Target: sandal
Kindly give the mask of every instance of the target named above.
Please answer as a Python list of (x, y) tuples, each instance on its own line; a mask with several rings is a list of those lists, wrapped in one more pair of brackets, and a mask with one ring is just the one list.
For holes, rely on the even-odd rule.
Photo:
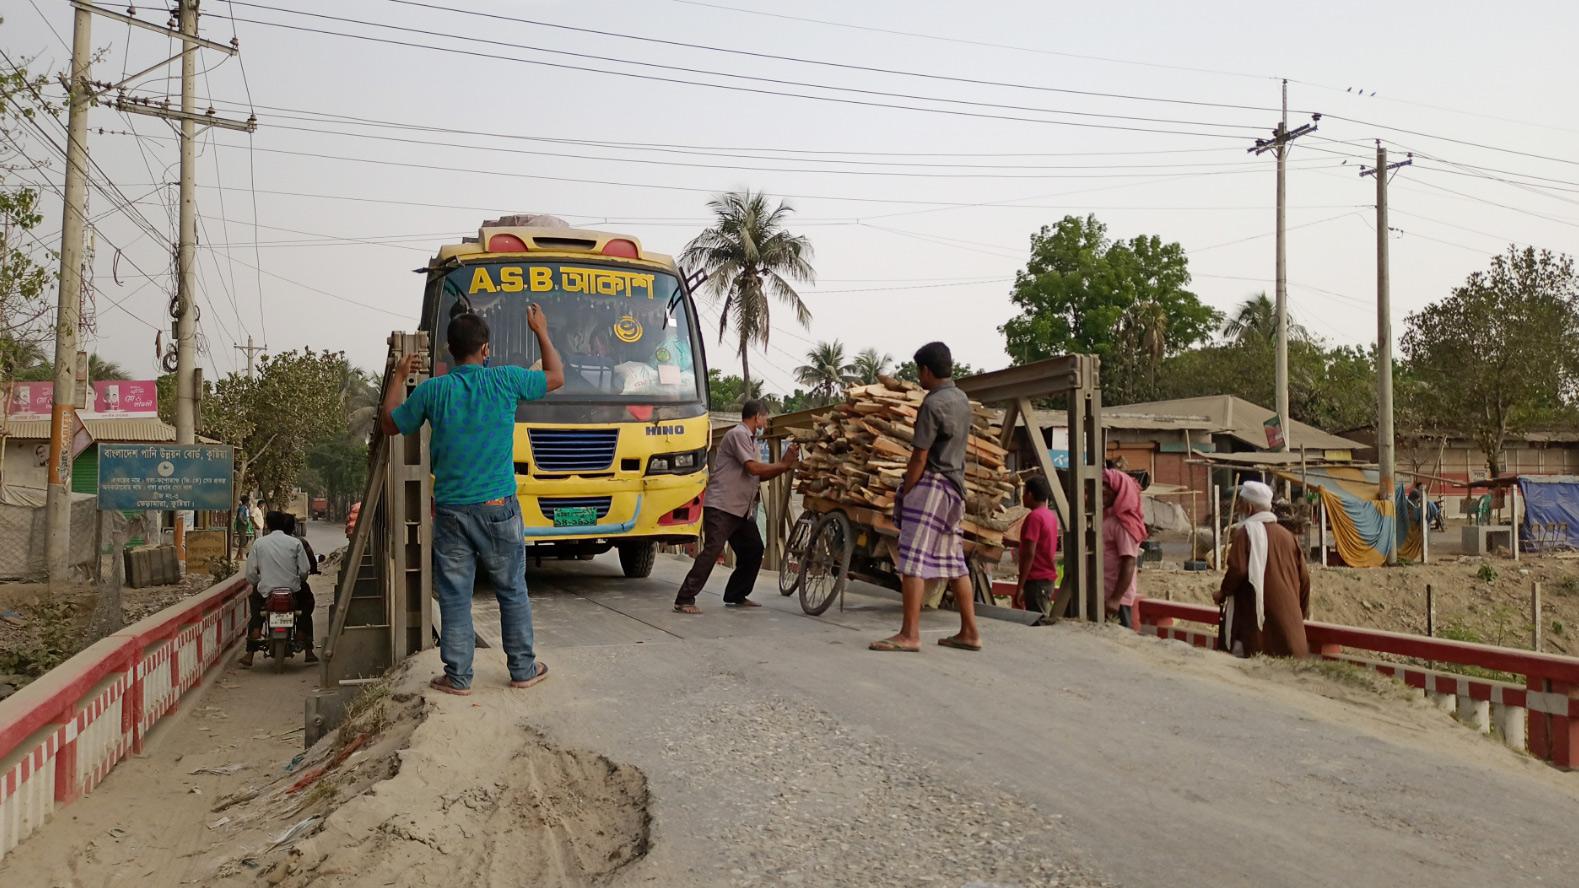
[(470, 688), (460, 688), (453, 685), (447, 675), (440, 675), (431, 680), (429, 686), (433, 689), (449, 694), (457, 696), (469, 696), (472, 692)]
[(938, 638), (938, 644), (945, 647), (967, 651), (978, 652), (982, 650), (982, 645), (979, 643), (972, 643), (963, 641), (957, 636)]
[(762, 606), (760, 603), (746, 599), (734, 602), (725, 602), (725, 607), (736, 608), (758, 608)]
[(884, 639), (870, 643), (868, 649), (872, 651), (881, 652), (920, 652), (919, 646), (913, 647), (905, 646), (891, 639)]
[(546, 679), (549, 671), (546, 664), (540, 660), (536, 662), (536, 671), (532, 678), (518, 681), (513, 680), (509, 683), (511, 688), (520, 689), (530, 688)]
[(673, 608), (674, 612), (682, 614), (693, 615), (699, 615), (703, 612), (694, 604), (685, 604), (687, 605), (676, 604)]

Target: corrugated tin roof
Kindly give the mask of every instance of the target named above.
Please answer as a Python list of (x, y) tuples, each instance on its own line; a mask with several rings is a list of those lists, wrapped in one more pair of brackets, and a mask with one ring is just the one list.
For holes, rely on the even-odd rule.
[[(1272, 410), (1232, 395), (1208, 396), (1105, 407), (1104, 415), (1111, 409), (1116, 414), (1171, 416), (1189, 415), (1206, 417), (1212, 426), (1258, 449), (1267, 449), (1264, 422), (1275, 414)], [(1289, 447), (1293, 450), (1304, 448), (1315, 450), (1348, 450), (1361, 449), (1367, 445), (1331, 434), (1299, 421), (1291, 419), (1286, 430)]]
[[(175, 441), (175, 428), (154, 417), (83, 417), (81, 422), (95, 441), (111, 442), (156, 443)], [(26, 440), (49, 440), (50, 420), (12, 420), (5, 425), (5, 436)]]
[[(1146, 415), (1131, 412), (1128, 407), (1111, 410), (1104, 408), (1101, 417), (1103, 428), (1142, 431), (1203, 431), (1209, 433), (1227, 433), (1229, 429), (1221, 427), (1207, 416), (1180, 416)], [(1067, 412), (1054, 410), (1050, 411), (1039, 410), (1034, 413), (1035, 421), (1043, 428), (1064, 428), (1067, 424)]]

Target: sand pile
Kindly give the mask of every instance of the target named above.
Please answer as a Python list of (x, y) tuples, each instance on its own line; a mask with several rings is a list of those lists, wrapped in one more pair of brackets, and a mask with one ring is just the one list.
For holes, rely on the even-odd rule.
[[(342, 728), (308, 751), (276, 782), (219, 802), (213, 816), (231, 818), (241, 849), (217, 868), (216, 883), (298, 886), (497, 886), (594, 884), (647, 853), (650, 825), (646, 777), (638, 770), (593, 753), (555, 746), (521, 720), (522, 692), (482, 690), (468, 699), (423, 692), (427, 669), (406, 669), (364, 693)], [(466, 708), (464, 717), (428, 718), (442, 707)]]

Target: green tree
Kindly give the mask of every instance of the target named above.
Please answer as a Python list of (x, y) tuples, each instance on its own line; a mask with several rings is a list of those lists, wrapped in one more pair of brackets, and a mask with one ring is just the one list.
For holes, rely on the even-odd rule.
[(687, 267), (707, 275), (705, 289), (720, 303), (719, 332), (721, 342), (732, 324), (736, 333), (743, 380), (750, 382), (748, 349), (752, 344), (765, 349), (769, 343), (771, 302), (778, 301), (792, 308), (800, 325), (808, 326), (812, 314), (794, 288), (793, 282), (814, 282), (815, 273), (811, 264), (813, 249), (806, 237), (789, 233), (785, 223), (792, 209), (782, 201), (772, 208), (764, 193), (747, 191), (720, 194), (707, 203), (715, 218), (714, 224), (688, 243), (680, 258)]
[(890, 354), (880, 353), (876, 348), (867, 348), (859, 352), (852, 363), (853, 372), (857, 382), (864, 385), (872, 385), (879, 381), (879, 376), (889, 372), (894, 362), (894, 358)]
[[(905, 361), (898, 368), (895, 375), (898, 380), (914, 383), (919, 383), (918, 369), (913, 361)], [(956, 361), (954, 365), (952, 377), (956, 379), (960, 379), (975, 375), (981, 372), (967, 363)]]
[[(18, 351), (17, 356), (28, 363), (16, 366), (15, 378), (21, 380), (36, 380), (43, 381), (52, 380), (54, 375), (54, 365), (52, 360), (45, 356), (41, 346), (35, 346)], [(129, 378), (124, 369), (116, 362), (103, 358), (96, 353), (90, 353), (88, 371), (90, 381), (111, 380), (123, 380)]]
[(726, 412), (739, 412), (742, 403), (749, 398), (761, 399), (763, 395), (763, 384), (761, 380), (753, 380), (749, 385), (738, 375), (724, 375), (719, 369), (713, 368), (708, 371), (709, 383), (709, 405), (711, 410)]
[(1510, 245), (1506, 254), (1494, 258), (1488, 270), (1474, 272), (1446, 298), (1408, 316), (1400, 343), (1411, 373), (1419, 380), (1420, 414), (1434, 417), (1440, 428), (1468, 433), (1482, 450), (1492, 475), (1502, 472), (1502, 452), (1510, 434), (1572, 409), (1579, 384), (1579, 351), (1573, 346), (1579, 335), (1579, 279), (1570, 256)]
[(842, 394), (844, 390), (856, 377), (856, 366), (847, 360), (843, 344), (838, 339), (831, 342), (819, 342), (805, 353), (807, 363), (796, 368), (796, 381), (809, 387), (813, 396), (825, 403), (830, 403)]
[(339, 518), (348, 514), (350, 504), (362, 497), (367, 483), (368, 451), (366, 439), (354, 440), (347, 435), (315, 444), (308, 452), (302, 486), (329, 499), (330, 515)]
[(239, 472), (244, 485), (256, 488), (267, 502), (283, 503), (304, 473), (308, 452), (318, 443), (345, 437), (345, 417), (341, 385), (347, 373), (345, 354), (304, 350), (262, 356), (255, 378), (235, 373), (220, 380), (201, 411), (201, 433), (237, 447)]
[(28, 128), (37, 118), (56, 114), (58, 109), (40, 99), (48, 85), (45, 77), (28, 73), (26, 59), (19, 67), (0, 73), (0, 383), (15, 378), (17, 372), (36, 365), (46, 357), (41, 346), (51, 338), (46, 316), (51, 304), (46, 297), (54, 284), (58, 254), (42, 246), (35, 230), (43, 223), (39, 189), (29, 184), (47, 173), (45, 163), (33, 159), (24, 149), (29, 144)]
[(1010, 298), (1020, 313), (1000, 327), (1014, 363), (1025, 363), (1066, 353), (1091, 353), (1102, 357), (1104, 398), (1113, 404), (1139, 399), (1155, 388), (1156, 369), (1162, 358), (1206, 340), (1221, 322), (1220, 314), (1204, 304), (1187, 288), (1190, 281), (1187, 258), (1179, 243), (1165, 243), (1156, 236), (1137, 236), (1127, 241), (1109, 241), (1105, 226), (1094, 217), (1067, 216), (1055, 226), (1045, 226), (1032, 237), (1030, 259), (1017, 276)]

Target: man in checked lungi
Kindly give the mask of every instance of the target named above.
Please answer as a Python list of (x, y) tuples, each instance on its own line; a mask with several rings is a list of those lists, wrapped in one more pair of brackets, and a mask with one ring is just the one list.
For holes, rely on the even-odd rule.
[(931, 342), (919, 349), (914, 357), (920, 383), (927, 392), (914, 425), (913, 449), (895, 506), (895, 517), (900, 533), (898, 569), (902, 579), (903, 615), (899, 634), (870, 644), (870, 650), (886, 652), (918, 652), (920, 648), (919, 619), (927, 581), (939, 579), (948, 580), (962, 622), (959, 634), (939, 639), (941, 646), (977, 652), (982, 648), (974, 616), (973, 591), (963, 551), (961, 524), (965, 508), (965, 460), (972, 421), (972, 409), (968, 397), (954, 385), (952, 354), (943, 342)]

